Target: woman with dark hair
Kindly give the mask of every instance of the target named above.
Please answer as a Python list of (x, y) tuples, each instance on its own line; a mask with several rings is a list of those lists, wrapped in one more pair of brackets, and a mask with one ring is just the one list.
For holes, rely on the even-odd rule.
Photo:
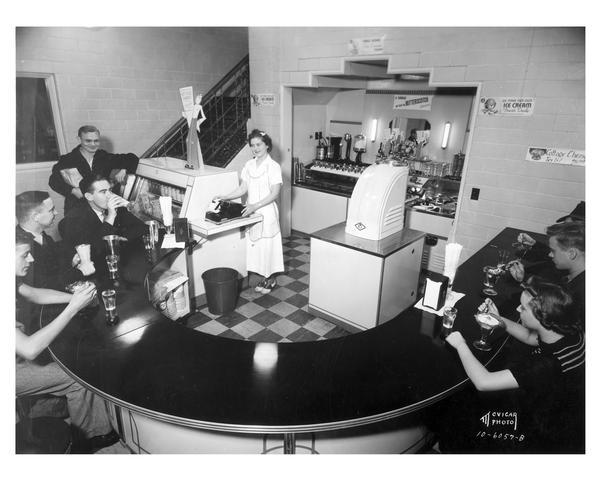
[(247, 202), (242, 214), (247, 216), (255, 212), (263, 216), (263, 220), (250, 228), (247, 237), (247, 269), (265, 277), (255, 288), (256, 292), (269, 293), (276, 285), (275, 273), (284, 272), (282, 241), (279, 223), (279, 213), (276, 201), (280, 193), (282, 182), (281, 168), (271, 157), (269, 153), (272, 149), (272, 140), (265, 132), (255, 129), (248, 135), (248, 143), (255, 157), (246, 163), (241, 173), (241, 183), (238, 188), (226, 195), (218, 195), (212, 200), (231, 200), (247, 194)]
[[(519, 342), (514, 345), (508, 345), (509, 354), (504, 369), (489, 371), (475, 356), (459, 332), (452, 332), (445, 340), (456, 349), (466, 372), (478, 392), (516, 391), (517, 395), (511, 399), (515, 417), (520, 416), (521, 433), (526, 440), (522, 448), (532, 452), (577, 452), (583, 449), (583, 433), (585, 338), (575, 310), (572, 296), (560, 286), (531, 277), (524, 287), (517, 310), (520, 315), (520, 323), (502, 317), (491, 300), (487, 299), (480, 308), (496, 318), (509, 335)], [(488, 399), (507, 400), (497, 396), (488, 398), (483, 409), (493, 413), (493, 403)], [(480, 429), (484, 429), (485, 421), (477, 417)], [(506, 414), (506, 403), (498, 402), (502, 409)], [(497, 427), (494, 433), (502, 429)]]

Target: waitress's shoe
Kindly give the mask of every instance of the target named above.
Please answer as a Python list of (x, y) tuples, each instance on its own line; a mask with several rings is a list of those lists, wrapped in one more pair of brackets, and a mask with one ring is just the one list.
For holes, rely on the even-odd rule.
[(269, 293), (274, 289), (276, 285), (276, 281), (275, 278), (271, 278), (273, 279), (265, 280), (265, 281), (261, 291), (265, 294)]
[(256, 285), (255, 290), (257, 292), (262, 293), (266, 293), (262, 291), (266, 285), (267, 280), (265, 279), (264, 279)]

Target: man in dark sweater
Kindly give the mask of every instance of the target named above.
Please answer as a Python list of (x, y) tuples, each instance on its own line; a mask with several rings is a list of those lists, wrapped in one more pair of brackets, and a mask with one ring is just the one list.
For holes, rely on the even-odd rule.
[[(558, 223), (547, 228), (548, 246), (543, 250), (551, 261), (552, 269), (546, 268), (542, 271), (534, 271), (530, 268), (526, 273), (522, 263), (516, 262), (510, 266), (509, 270), (514, 279), (521, 282), (531, 273), (541, 274), (548, 279), (564, 286), (573, 296), (581, 317), (581, 322), (585, 327), (585, 223), (578, 221), (570, 221), (562, 223)], [(537, 243), (532, 247), (536, 248)]]
[(79, 204), (85, 204), (83, 193), (78, 186), (80, 178), (94, 174), (99, 174), (109, 179), (112, 170), (116, 170), (114, 178), (118, 183), (125, 183), (128, 174), (135, 174), (139, 159), (134, 153), (120, 154), (113, 154), (99, 148), (100, 132), (95, 126), (87, 125), (81, 127), (78, 132), (80, 144), (69, 153), (61, 156), (59, 160), (53, 167), (49, 182), (51, 188), (65, 197), (64, 211), (65, 215), (74, 207)]
[(32, 253), (35, 261), (30, 270), (27, 281), (31, 286), (41, 288), (49, 288), (62, 290), (65, 285), (82, 278), (82, 273), (73, 266), (78, 263), (72, 254), (70, 258), (62, 260), (60, 244), (44, 231), (52, 225), (56, 216), (56, 212), (54, 204), (48, 193), (41, 191), (28, 191), (17, 195), (15, 201), (17, 225), (16, 230), (28, 235), (32, 241)]
[(77, 245), (88, 243), (91, 247), (91, 259), (94, 263), (96, 271), (106, 272), (105, 258), (107, 251), (103, 237), (107, 235), (117, 235), (129, 240), (140, 238), (146, 230), (145, 224), (126, 209), (127, 201), (111, 192), (111, 185), (107, 179), (100, 175), (93, 175), (82, 178), (79, 187), (84, 194), (86, 203), (71, 210), (59, 224), (59, 230), (64, 240), (66, 256), (72, 256)]

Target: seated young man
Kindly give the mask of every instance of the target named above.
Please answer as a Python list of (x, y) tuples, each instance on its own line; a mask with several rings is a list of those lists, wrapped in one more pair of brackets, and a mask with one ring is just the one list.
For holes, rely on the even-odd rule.
[[(576, 304), (583, 324), (585, 327), (585, 223), (576, 221), (570, 221), (553, 225), (547, 228), (546, 232), (548, 236), (548, 256), (552, 262), (554, 271), (546, 272), (547, 276), (553, 281), (562, 285), (573, 295)], [(513, 262), (508, 269), (511, 275), (516, 281), (523, 281), (526, 275), (522, 262)]]
[(105, 257), (107, 251), (103, 237), (107, 235), (117, 235), (129, 240), (140, 238), (146, 230), (145, 224), (126, 209), (127, 201), (111, 192), (111, 185), (107, 179), (99, 174), (82, 178), (80, 188), (84, 195), (86, 203), (72, 209), (59, 224), (59, 230), (64, 240), (64, 245), (67, 257), (72, 256), (77, 245), (88, 243), (91, 247), (91, 258), (97, 271), (106, 271)]
[(73, 256), (65, 261), (61, 261), (62, 253), (60, 246), (53, 238), (44, 231), (52, 225), (56, 216), (56, 210), (52, 200), (47, 192), (39, 191), (26, 191), (16, 196), (16, 218), (18, 223), (16, 230), (29, 235), (32, 240), (32, 250), (33, 256), (36, 260), (30, 269), (28, 280), (32, 287), (49, 288), (62, 290), (65, 285), (82, 278), (82, 273), (74, 267), (78, 262), (78, 256)]
[[(475, 424), (468, 428), (455, 434), (477, 435), (477, 431), (486, 433), (470, 445), (474, 450), (485, 445), (500, 449), (509, 444), (517, 451), (539, 452), (582, 452), (584, 443), (584, 421), (585, 337), (573, 311), (573, 300), (570, 294), (561, 287), (533, 277), (525, 286), (520, 299), (519, 311), (521, 324), (500, 316), (497, 308), (491, 300), (487, 298), (484, 306), (492, 316), (498, 319), (509, 335), (525, 348), (513, 348), (504, 368), (491, 372), (476, 358), (459, 331), (452, 332), (445, 340), (457, 350), (461, 362), (470, 380), (479, 392), (517, 391), (516, 400), (509, 409), (504, 402), (493, 403), (488, 401), (483, 409), (478, 410), (476, 406), (468, 407), (461, 414), (476, 413), (470, 420)], [(485, 411), (492, 412), (486, 421)], [(494, 418), (501, 420), (495, 428)], [(499, 401), (502, 397), (487, 397)], [(510, 434), (515, 437), (508, 442)], [(452, 445), (451, 438), (446, 444)], [(458, 450), (463, 451), (464, 444)]]
[[(43, 365), (36, 363), (36, 359), (64, 329), (80, 310), (88, 305), (97, 293), (93, 284), (73, 294), (53, 290), (31, 287), (22, 281), (34, 260), (31, 254), (30, 236), (17, 231), (15, 252), (16, 262), (16, 332), (15, 336), (16, 354), (16, 396), (49, 394), (66, 397), (69, 414), (76, 438), (82, 441), (83, 446), (77, 446), (76, 451), (89, 452), (114, 444), (119, 438), (112, 428), (105, 404), (101, 399), (77, 383), (54, 362)], [(26, 327), (30, 320), (23, 317), (27, 302), (39, 304), (67, 304), (65, 308), (52, 322), (30, 335)]]
[[(536, 262), (547, 258), (549, 253), (549, 246), (545, 243), (537, 241), (528, 234), (522, 232), (517, 235), (517, 242), (521, 244), (528, 249), (527, 256), (528, 260)], [(575, 222), (580, 222), (585, 224), (585, 201), (581, 201), (569, 214), (557, 219), (555, 223), (557, 224)]]

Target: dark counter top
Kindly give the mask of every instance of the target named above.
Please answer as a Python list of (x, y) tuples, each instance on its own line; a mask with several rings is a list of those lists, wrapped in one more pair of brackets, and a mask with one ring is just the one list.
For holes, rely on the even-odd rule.
[[(258, 433), (327, 431), (374, 423), (414, 412), (434, 403), (463, 387), (468, 380), (455, 351), (440, 338), (441, 318), (412, 307), (392, 320), (372, 329), (340, 338), (321, 341), (274, 344), (275, 356), (266, 362), (255, 354), (262, 344), (214, 336), (190, 329), (163, 316), (147, 303), (143, 272), (155, 267), (145, 263), (141, 252), (132, 256), (123, 268), (123, 284), (117, 292), (118, 311), (121, 319), (117, 326), (106, 325), (102, 308), (74, 318), (51, 346), (52, 357), (75, 379), (111, 402), (153, 418), (181, 425), (220, 431)], [(472, 316), (482, 300), (482, 267), (497, 259), (497, 249), (487, 244), (459, 268), (454, 285), (455, 290), (467, 294), (457, 304), (458, 314), (455, 325), (470, 344), (481, 332)], [(494, 299), (501, 311), (514, 315), (519, 287), (504, 277), (498, 283), (500, 295)], [(492, 336), (493, 351), (473, 352), (486, 365), (497, 355), (507, 336), (497, 330)], [(506, 229), (489, 243), (510, 249), (518, 230)], [(50, 306), (42, 310), (42, 323), (50, 321), (62, 307)], [(399, 243), (421, 233), (404, 232)]]
[(352, 194), (353, 188), (349, 188), (337, 185), (338, 184), (326, 184), (322, 182), (307, 182), (297, 181), (292, 185), (295, 187), (303, 188), (328, 194), (350, 198)]
[(394, 234), (388, 236), (380, 240), (371, 240), (358, 237), (345, 232), (346, 223), (344, 222), (318, 231), (311, 234), (312, 237), (380, 257), (386, 257), (392, 254), (426, 235), (427, 233), (405, 228)]
[(409, 209), (414, 212), (424, 213), (422, 214), (437, 216), (445, 218), (454, 219), (455, 215), (455, 213), (443, 213), (440, 211), (435, 211), (424, 208), (418, 207), (420, 206), (407, 205), (407, 210)]

